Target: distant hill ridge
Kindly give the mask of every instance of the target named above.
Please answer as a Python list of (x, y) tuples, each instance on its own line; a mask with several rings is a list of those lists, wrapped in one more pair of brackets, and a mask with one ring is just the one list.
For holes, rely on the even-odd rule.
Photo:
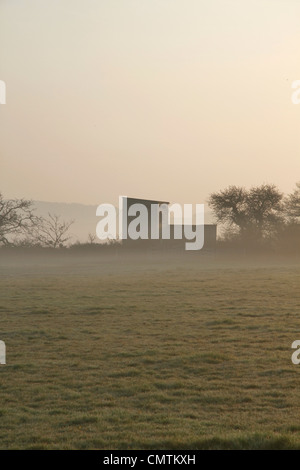
[(70, 228), (70, 233), (72, 236), (72, 242), (80, 241), (81, 242), (87, 242), (89, 233), (96, 236), (96, 226), (98, 219), (96, 216), (97, 205), (88, 205), (77, 203), (50, 202), (40, 201), (33, 201), (34, 206), (36, 209), (36, 214), (46, 217), (48, 213), (59, 215), (64, 220), (68, 221), (73, 219), (74, 223)]
[[(96, 214), (97, 205), (89, 205), (78, 203), (50, 202), (44, 201), (33, 201), (33, 204), (36, 209), (36, 215), (47, 217), (48, 213), (59, 215), (64, 220), (68, 221), (73, 219), (74, 223), (70, 228), (70, 233), (72, 236), (72, 243), (77, 241), (82, 242), (87, 242), (89, 233), (96, 237), (96, 226), (99, 219)], [(210, 212), (206, 210), (205, 217), (205, 223), (212, 223), (212, 217)]]

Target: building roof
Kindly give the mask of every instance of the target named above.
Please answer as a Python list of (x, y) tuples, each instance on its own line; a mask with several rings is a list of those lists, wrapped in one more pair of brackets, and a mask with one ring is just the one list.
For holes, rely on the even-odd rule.
[(146, 205), (157, 204), (165, 204), (169, 205), (170, 203), (165, 201), (151, 200), (146, 199), (136, 198), (127, 197), (127, 201), (131, 204), (133, 204), (137, 203)]

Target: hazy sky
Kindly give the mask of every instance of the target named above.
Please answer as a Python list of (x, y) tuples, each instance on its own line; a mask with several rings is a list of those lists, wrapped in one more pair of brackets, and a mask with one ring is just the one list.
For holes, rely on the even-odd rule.
[(99, 204), (105, 202), (117, 203), (119, 195), (165, 200), (184, 203), (203, 203), (211, 192), (233, 184), (249, 186), (269, 182), (277, 184), (283, 192), (290, 192), (300, 177), (300, 107), (291, 103), (292, 82), (300, 77), (300, 0), (0, 0), (0, 78), (7, 84), (7, 104), (0, 107), (0, 189), (6, 197), (23, 197), (39, 200)]

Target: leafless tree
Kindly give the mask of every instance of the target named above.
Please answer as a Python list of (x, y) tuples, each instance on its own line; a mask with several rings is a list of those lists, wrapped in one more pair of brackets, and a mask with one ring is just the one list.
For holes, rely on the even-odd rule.
[(0, 192), (0, 244), (9, 245), (11, 242), (12, 237), (16, 237), (25, 236), (34, 229), (40, 220), (34, 213), (33, 205), (32, 201), (24, 199), (4, 199), (3, 195)]
[(65, 246), (65, 244), (73, 237), (68, 233), (71, 226), (74, 222), (73, 220), (68, 221), (62, 220), (60, 216), (54, 214), (48, 213), (48, 218), (40, 218), (39, 222), (36, 227), (33, 235), (33, 239), (43, 246), (56, 248)]
[(96, 235), (94, 235), (91, 233), (89, 233), (88, 236), (88, 243), (93, 244), (95, 244), (96, 240)]

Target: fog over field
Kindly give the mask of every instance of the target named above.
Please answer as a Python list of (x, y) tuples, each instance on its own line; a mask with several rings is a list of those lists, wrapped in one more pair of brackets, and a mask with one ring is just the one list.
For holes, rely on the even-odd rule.
[[(113, 456), (142, 456), (136, 467), (165, 451), (171, 456), (190, 451), (203, 466), (202, 450), (300, 449), (299, 398), (300, 337), (299, 330), (300, 288), (300, 2), (272, 0), (0, 0), (0, 450), (98, 450), (94, 453), (54, 453), (50, 466), (75, 463), (85, 467), (102, 466), (105, 454), (114, 465)], [(21, 465), (33, 465), (44, 453), (23, 453)]]

